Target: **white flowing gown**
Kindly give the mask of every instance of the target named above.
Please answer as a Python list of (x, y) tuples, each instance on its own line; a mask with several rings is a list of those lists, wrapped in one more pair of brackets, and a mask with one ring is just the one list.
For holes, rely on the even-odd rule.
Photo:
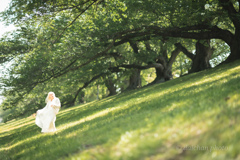
[[(42, 109), (38, 110), (36, 115), (36, 119), (35, 123), (41, 128), (42, 128), (42, 131), (40, 132), (52, 132), (56, 131), (55, 122), (56, 118), (56, 114), (58, 113), (61, 106), (60, 100), (56, 97), (51, 101), (49, 100), (46, 106)], [(52, 104), (55, 107), (51, 107)]]

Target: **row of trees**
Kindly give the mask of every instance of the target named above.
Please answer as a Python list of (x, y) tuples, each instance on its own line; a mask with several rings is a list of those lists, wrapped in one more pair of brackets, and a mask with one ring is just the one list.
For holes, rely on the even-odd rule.
[(92, 94), (94, 86), (101, 90), (101, 97), (112, 95), (131, 89), (135, 89), (143, 86), (167, 81), (183, 74), (197, 72), (217, 65), (222, 62), (226, 63), (240, 58), (240, 23), (239, 0), (167, 0), (163, 1), (149, 0), (85, 0), (81, 1), (75, 0), (60, 0), (56, 1), (50, 0), (12, 0), (10, 7), (0, 15), (6, 23), (13, 23), (20, 28), (13, 32), (5, 35), (0, 41), (0, 63), (11, 62), (11, 66), (1, 80), (1, 86), (5, 99), (1, 106), (6, 110), (11, 109), (13, 113), (9, 115), (8, 119), (24, 114), (31, 113), (44, 105), (44, 99), (48, 91), (54, 91), (60, 98), (64, 106), (72, 106), (77, 102), (82, 103), (87, 96)]

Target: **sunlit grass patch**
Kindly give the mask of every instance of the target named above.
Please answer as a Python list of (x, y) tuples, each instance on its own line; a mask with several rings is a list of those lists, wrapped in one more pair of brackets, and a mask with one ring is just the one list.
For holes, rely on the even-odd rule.
[(160, 84), (132, 91), (127, 92), (101, 100), (61, 110), (57, 116), (56, 126), (58, 132), (46, 134), (41, 134), (39, 129), (34, 123), (34, 117), (29, 117), (12, 121), (0, 125), (0, 159), (94, 159), (138, 159), (207, 159), (214, 159), (218, 160), (233, 159), (240, 159), (239, 150), (240, 134), (239, 118), (240, 110), (240, 66), (237, 62), (232, 64), (223, 66), (217, 68), (196, 73)]

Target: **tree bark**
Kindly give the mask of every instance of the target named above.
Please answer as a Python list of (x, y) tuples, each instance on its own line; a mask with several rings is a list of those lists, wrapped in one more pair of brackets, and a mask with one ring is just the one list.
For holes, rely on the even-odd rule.
[(141, 74), (140, 76), (141, 70), (137, 69), (134, 69), (134, 70), (129, 79), (129, 84), (126, 90), (136, 89), (141, 87)]
[[(141, 74), (140, 76), (141, 70), (137, 69), (134, 69), (134, 70), (130, 76), (129, 79), (129, 84), (127, 88), (125, 89), (127, 90), (136, 89), (141, 87)], [(138, 47), (137, 42), (135, 42), (129, 41), (131, 47), (132, 47), (134, 54), (139, 54), (138, 49), (139, 51)]]
[(192, 60), (192, 66), (189, 72), (190, 73), (198, 72), (203, 70), (211, 68), (210, 62), (209, 62), (211, 57), (213, 53), (213, 51), (211, 47), (210, 46), (210, 40), (204, 40), (203, 42), (202, 40), (202, 44), (199, 40), (196, 44), (196, 54)]
[(235, 35), (230, 46), (231, 53), (227, 59), (226, 58), (226, 63), (231, 62), (235, 60), (236, 60), (240, 59), (240, 27), (238, 27), (235, 32)]
[[(220, 5), (222, 6), (225, 11), (227, 11), (229, 19), (232, 21), (235, 28), (235, 33), (232, 37), (231, 39), (231, 43), (230, 44), (228, 43), (230, 47), (231, 53), (225, 62), (232, 62), (232, 61), (240, 59), (240, 14), (239, 10), (237, 11), (234, 6), (233, 2), (230, 0), (219, 0)], [(238, 9), (240, 6), (240, 0), (238, 0)]]
[(108, 96), (116, 95), (117, 94), (116, 89), (115, 85), (114, 87), (114, 81), (113, 83), (112, 79), (108, 78), (105, 80), (105, 85), (107, 88), (109, 92)]
[(210, 40), (202, 40), (202, 42), (198, 41), (197, 43), (196, 41), (196, 52), (195, 56), (194, 54), (190, 52), (184, 47), (179, 43), (177, 44), (182, 52), (188, 57), (192, 60), (192, 64), (191, 68), (189, 72), (190, 73), (198, 72), (206, 69), (211, 68), (210, 62), (209, 62), (211, 57), (213, 53), (213, 49), (210, 46)]
[(85, 92), (83, 91), (81, 91), (78, 96), (79, 103), (84, 103)]
[(164, 68), (155, 67), (156, 73), (156, 77), (152, 83), (150, 84), (154, 84), (164, 82), (171, 79), (169, 78), (171, 77), (168, 72), (167, 66), (167, 62), (165, 58), (162, 57), (164, 56), (159, 56), (158, 58), (157, 56), (156, 63), (157, 63), (162, 65), (163, 67)]
[(73, 99), (68, 102), (64, 104), (61, 105), (63, 106), (68, 106), (69, 107), (74, 105), (77, 98), (84, 88), (85, 88), (90, 84), (99, 78), (107, 74), (105, 73), (101, 73), (91, 78), (89, 81), (85, 82), (83, 86), (78, 89)]
[[(114, 46), (120, 45), (131, 39), (138, 37), (146, 40), (146, 36), (148, 40), (150, 40), (150, 36), (153, 37), (173, 37), (191, 39), (201, 40), (212, 39), (220, 39), (224, 41), (229, 45), (231, 49), (231, 53), (227, 61), (232, 61), (238, 59), (240, 59), (239, 50), (240, 52), (240, 27), (236, 26), (235, 27), (235, 34), (234, 34), (227, 30), (222, 29), (216, 26), (200, 25), (196, 25), (194, 26), (189, 26), (180, 28), (178, 27), (166, 28), (155, 26), (144, 26), (143, 28), (139, 28), (119, 33), (118, 38), (117, 36), (118, 42), (114, 42)], [(236, 19), (240, 22), (240, 18), (234, 17)], [(235, 19), (235, 25), (237, 22), (236, 21)]]
[(161, 56), (157, 57), (156, 62), (157, 63), (162, 65), (158, 65), (162, 67), (155, 67), (156, 73), (156, 77), (155, 79), (151, 84), (161, 83), (169, 80), (173, 78), (172, 71), (172, 65), (174, 62), (177, 56), (180, 52), (180, 49), (178, 45), (174, 45), (176, 46), (176, 48), (173, 52), (172, 50), (171, 56), (169, 60), (167, 58), (167, 52), (166, 50), (162, 50), (163, 56)]

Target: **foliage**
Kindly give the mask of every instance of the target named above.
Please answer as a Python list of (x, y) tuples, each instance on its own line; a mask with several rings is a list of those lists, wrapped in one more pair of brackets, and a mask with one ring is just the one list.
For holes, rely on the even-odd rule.
[[(83, 1), (71, 0), (66, 1), (64, 0), (55, 1), (47, 0), (42, 1), (22, 0), (12, 0), (10, 7), (6, 11), (1, 13), (2, 19), (7, 23), (14, 23), (20, 28), (11, 34), (1, 39), (0, 48), (0, 58), (1, 62), (12, 62), (8, 75), (0, 78), (0, 86), (5, 89), (2, 95), (6, 98), (1, 106), (5, 109), (11, 109), (15, 110), (8, 119), (11, 119), (22, 114), (29, 114), (44, 105), (42, 101), (48, 91), (54, 91), (61, 98), (64, 105), (69, 106), (73, 105), (77, 100), (80, 92), (85, 92), (86, 98), (93, 100), (96, 94), (93, 88), (99, 85), (104, 91), (106, 88), (106, 80), (111, 79), (117, 89), (117, 93), (124, 91), (133, 68), (121, 67), (134, 65), (145, 67), (155, 62), (157, 56), (161, 56), (166, 48), (168, 59), (175, 48), (173, 44), (180, 42), (185, 45), (188, 49), (193, 50), (196, 40), (203, 39), (200, 35), (215, 35), (206, 38), (209, 39), (214, 39), (212, 44), (217, 50), (214, 55), (212, 63), (216, 66), (226, 58), (218, 59), (226, 56), (229, 52), (226, 48), (226, 43), (230, 42), (229, 37), (234, 37), (236, 26), (235, 21), (238, 17), (233, 17), (227, 12), (225, 4), (222, 0), (200, 1), (182, 1), (170, 0), (166, 1), (144, 0), (135, 1), (129, 0), (87, 0)], [(184, 56), (180, 54), (172, 68), (175, 75), (179, 76), (186, 73), (190, 67), (191, 62)], [(235, 0), (227, 5), (233, 5), (237, 11), (239, 3)], [(138, 54), (135, 52), (130, 43), (137, 44)], [(223, 36), (223, 34), (216, 32), (216, 28), (222, 32), (230, 34), (232, 36)], [(107, 97), (107, 91), (106, 91), (99, 97)], [(223, 42), (218, 43), (217, 38), (222, 38)], [(151, 50), (147, 49), (146, 42), (150, 45)], [(182, 39), (187, 37), (191, 40)], [(147, 73), (142, 71), (142, 75)]]

